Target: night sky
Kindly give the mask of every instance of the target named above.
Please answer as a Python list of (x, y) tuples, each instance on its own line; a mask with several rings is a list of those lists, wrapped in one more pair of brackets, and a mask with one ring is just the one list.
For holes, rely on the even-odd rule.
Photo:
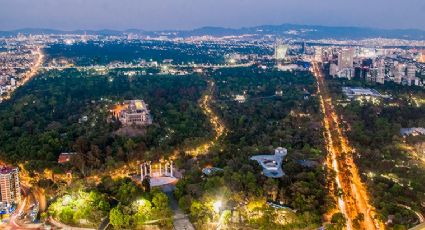
[(45, 28), (69, 30), (78, 29), (127, 29), (132, 28), (150, 30), (173, 29), (190, 29), (205, 26), (241, 27), (268, 24), (280, 24), (287, 23), (344, 26), (355, 26), (385, 28), (416, 28), (425, 30), (425, 0), (419, 0), (0, 0), (0, 30), (7, 30), (23, 28)]

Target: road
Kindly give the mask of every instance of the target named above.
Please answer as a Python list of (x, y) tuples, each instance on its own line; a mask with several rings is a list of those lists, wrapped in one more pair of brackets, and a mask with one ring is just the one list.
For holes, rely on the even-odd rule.
[(220, 118), (216, 115), (214, 111), (211, 107), (211, 102), (215, 88), (215, 82), (209, 79), (208, 83), (208, 87), (205, 92), (200, 101), (200, 106), (202, 110), (213, 127), (214, 133), (214, 138), (210, 141), (195, 148), (187, 151), (190, 155), (194, 156), (206, 153), (215, 143), (220, 137), (226, 133), (226, 128)]
[(358, 170), (354, 162), (353, 157), (354, 149), (350, 146), (347, 138), (343, 132), (329, 92), (319, 63), (313, 62), (312, 71), (317, 80), (318, 93), (323, 115), (324, 133), (328, 152), (327, 161), (327, 166), (336, 173), (335, 180), (330, 190), (331, 197), (336, 190), (343, 192), (335, 198), (338, 205), (338, 210), (347, 218), (346, 228), (350, 230), (353, 229), (353, 220), (361, 214), (364, 214), (364, 220), (359, 222), (361, 228), (370, 230), (377, 229), (385, 229), (384, 224), (376, 218), (375, 208), (370, 203), (368, 193), (360, 178)]
[(49, 222), (54, 226), (60, 229), (69, 230), (96, 230), (93, 228), (85, 228), (75, 227), (69, 226), (55, 220), (51, 217), (49, 217)]
[[(36, 191), (39, 191), (28, 186), (21, 182), (22, 201), (18, 205), (16, 211), (11, 215), (7, 229), (41, 229), (43, 225), (39, 224), (35, 224), (31, 222), (34, 221), (29, 217), (31, 213), (34, 209), (39, 207), (39, 200), (43, 202), (45, 200), (44, 195), (42, 196)], [(39, 212), (37, 208), (33, 213)], [(26, 216), (26, 218), (22, 218), (20, 217)]]
[(409, 229), (410, 230), (425, 230), (425, 223), (421, 224)]
[[(41, 224), (25, 223), (25, 220), (20, 218), (20, 214), (25, 215), (30, 213), (35, 206), (39, 207), (39, 199), (42, 203), (43, 207), (43, 211), (45, 207), (45, 199), (44, 194), (37, 190), (33, 189), (28, 186), (23, 182), (21, 182), (22, 197), (22, 201), (18, 205), (16, 211), (11, 215), (9, 223), (6, 229), (41, 229)], [(33, 65), (23, 76), (17, 83), (17, 87), (21, 86), (25, 84), (30, 80), (37, 74), (43, 63), (44, 56), (41, 47), (37, 47), (33, 54), (37, 57)], [(0, 101), (9, 99), (13, 91), (9, 91), (6, 95), (1, 96)], [(0, 161), (0, 164), (4, 164), (4, 163)]]
[[(226, 129), (223, 123), (215, 113), (211, 107), (211, 101), (215, 87), (215, 83), (209, 79), (208, 83), (208, 87), (201, 99), (199, 103), (202, 110), (212, 125), (215, 133), (213, 139), (206, 143), (196, 147), (188, 152), (195, 156), (207, 152), (215, 143), (220, 137), (226, 133)], [(18, 214), (24, 212), (28, 211), (28, 207), (29, 207), (36, 203), (39, 205), (40, 211), (44, 211), (46, 208), (46, 201), (44, 193), (41, 189), (33, 188), (29, 186), (22, 179), (22, 186), (25, 191), (24, 200), (20, 203), (19, 209), (11, 218), (10, 224), (11, 229), (39, 229), (37, 228), (33, 228), (32, 225), (21, 223), (23, 221), (18, 221)], [(170, 190), (165, 193), (169, 196), (171, 206), (174, 213), (173, 220), (174, 224), (174, 228), (179, 230), (181, 229), (192, 230), (194, 228), (185, 214), (178, 208), (178, 204), (173, 195), (172, 188), (167, 188)], [(42, 65), (43, 55), (40, 49), (37, 50), (39, 57), (35, 65), (31, 69), (19, 85), (23, 85), (35, 75)], [(117, 169), (110, 173), (110, 175), (120, 177), (127, 176), (130, 171), (130, 167), (125, 166), (125, 167)], [(49, 222), (58, 227), (71, 228), (69, 227), (51, 218)], [(92, 177), (96, 182), (100, 179), (99, 175)], [(82, 228), (72, 228), (73, 229), (84, 229)]]
[(173, 212), (173, 226), (174, 230), (195, 230), (189, 219), (179, 207), (176, 199), (174, 196), (173, 192), (175, 188), (175, 185), (171, 184), (170, 185), (166, 185), (162, 186), (162, 189), (166, 194), (169, 199), (171, 209)]
[[(44, 55), (41, 49), (41, 47), (37, 47), (33, 54), (34, 55), (37, 57), (34, 64), (32, 66), (22, 77), (22, 78), (17, 81), (16, 84), (17, 87), (16, 88), (25, 84), (35, 76), (38, 72), (42, 66), (44, 58)], [(0, 102), (6, 100), (10, 99), (11, 95), (14, 92), (12, 91), (8, 91), (5, 95), (1, 96), (0, 97)]]
[[(58, 70), (75, 69), (79, 71), (83, 71), (101, 69), (106, 69), (110, 70), (119, 69), (134, 69), (147, 68), (152, 66), (139, 65), (137, 64), (121, 64), (123, 65), (113, 66), (104, 65), (84, 66), (49, 66), (41, 67), (41, 69), (46, 70)], [(250, 63), (238, 64), (225, 64), (221, 65), (217, 64), (218, 65), (200, 64), (177, 65), (167, 65), (167, 67), (174, 68), (194, 68), (213, 69), (236, 68), (253, 66), (256, 63), (252, 62), (248, 62)]]
[(423, 214), (418, 211), (414, 210), (410, 207), (402, 204), (398, 204), (398, 206), (405, 208), (413, 212), (414, 212), (417, 217), (419, 221), (419, 224), (423, 224), (425, 222), (425, 218)]

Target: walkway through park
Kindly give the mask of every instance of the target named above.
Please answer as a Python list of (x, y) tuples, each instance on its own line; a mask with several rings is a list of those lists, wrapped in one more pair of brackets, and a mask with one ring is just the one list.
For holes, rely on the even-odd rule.
[(174, 184), (163, 185), (162, 188), (163, 192), (168, 196), (170, 204), (170, 206), (174, 214), (173, 215), (173, 224), (174, 230), (195, 230), (195, 229), (189, 219), (179, 207), (178, 202), (174, 196), (173, 192), (175, 188)]

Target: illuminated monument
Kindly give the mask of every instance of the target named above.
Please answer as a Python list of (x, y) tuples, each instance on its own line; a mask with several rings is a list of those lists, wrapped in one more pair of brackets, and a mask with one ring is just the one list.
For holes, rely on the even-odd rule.
[(147, 105), (143, 100), (129, 100), (131, 101), (126, 101), (122, 104), (121, 105), (117, 105), (113, 112), (115, 116), (119, 119), (124, 126), (137, 125), (145, 126), (148, 125), (152, 124), (152, 119), (150, 115), (150, 111), (148, 110)]
[(178, 180), (175, 176), (175, 170), (172, 161), (164, 161), (162, 160), (153, 164), (151, 161), (143, 162), (140, 166), (140, 179), (142, 182), (145, 178), (149, 178), (151, 187), (159, 186), (176, 182)]

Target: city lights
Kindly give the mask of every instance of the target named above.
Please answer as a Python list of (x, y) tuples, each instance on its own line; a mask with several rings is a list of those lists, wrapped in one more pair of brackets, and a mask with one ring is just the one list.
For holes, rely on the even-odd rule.
[(335, 182), (337, 187), (332, 189), (343, 191), (341, 196), (336, 197), (339, 210), (346, 217), (347, 221), (346, 225), (347, 229), (353, 229), (353, 221), (361, 212), (364, 216), (363, 226), (367, 229), (384, 229), (383, 223), (376, 219), (374, 208), (370, 203), (366, 189), (362, 183), (356, 166), (353, 161), (352, 156), (353, 151), (341, 129), (339, 119), (332, 104), (332, 100), (330, 96), (318, 63), (313, 63), (313, 73), (317, 80), (317, 84), (322, 113), (324, 114), (323, 120), (325, 131), (325, 135), (328, 153), (327, 163), (331, 170), (336, 172)]

